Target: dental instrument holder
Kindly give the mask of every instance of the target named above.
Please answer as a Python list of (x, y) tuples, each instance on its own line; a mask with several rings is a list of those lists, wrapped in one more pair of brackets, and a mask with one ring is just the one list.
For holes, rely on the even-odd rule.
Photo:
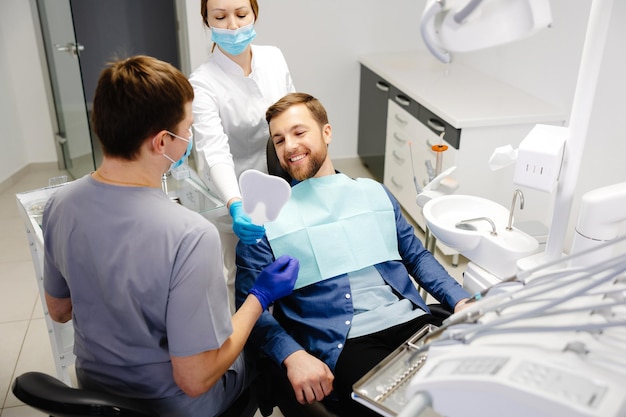
[[(441, 174), (443, 157), (443, 153), (448, 149), (448, 146), (440, 143), (441, 144), (434, 145), (430, 148), (436, 153), (435, 178)], [(427, 226), (425, 228), (425, 245), (426, 249), (430, 251), (434, 255), (435, 251), (436, 239), (429, 230)], [(441, 142), (443, 140), (443, 136), (445, 135), (445, 131), (442, 131), (440, 135)]]
[[(433, 197), (429, 195), (425, 196), (426, 193), (432, 189), (438, 187), (442, 179), (450, 174), (457, 167), (451, 167), (442, 174), (443, 158), (443, 154), (449, 147), (441, 143), (445, 134), (445, 130), (440, 130), (440, 144), (434, 145), (430, 148), (436, 153), (436, 157), (435, 172), (433, 176), (429, 175), (430, 182), (421, 189), (419, 188), (417, 183), (413, 163), (412, 148), (410, 140), (408, 143), (411, 159), (413, 174), (413, 179), (417, 194), (416, 199), (416, 203), (421, 207)], [(424, 244), (425, 248), (434, 255), (436, 250), (436, 239), (429, 229), (427, 225), (424, 228), (425, 237)], [(426, 301), (428, 293), (420, 285), (419, 292), (421, 297)], [(433, 168), (429, 165), (430, 161), (428, 159), (426, 169)], [(458, 266), (454, 262), (453, 266)]]
[(565, 145), (568, 134), (568, 127), (537, 124), (521, 142), (518, 149), (513, 182), (518, 185), (549, 193), (553, 192), (557, 184), (563, 161)]

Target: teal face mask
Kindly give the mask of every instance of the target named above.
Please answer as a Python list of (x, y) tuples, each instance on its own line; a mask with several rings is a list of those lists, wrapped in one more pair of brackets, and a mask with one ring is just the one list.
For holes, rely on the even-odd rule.
[(163, 156), (171, 162), (170, 171), (178, 167), (183, 164), (190, 154), (193, 146), (193, 133), (190, 127), (190, 134), (189, 138), (184, 138), (173, 133), (168, 131), (167, 133), (176, 138), (184, 141), (188, 143), (186, 151), (178, 161), (175, 161), (167, 155), (163, 153)]
[(214, 42), (227, 53), (231, 55), (237, 55), (241, 54), (256, 36), (256, 33), (254, 27), (254, 21), (248, 25), (239, 28), (235, 30), (226, 29), (222, 29), (211, 27), (212, 37), (213, 42)]

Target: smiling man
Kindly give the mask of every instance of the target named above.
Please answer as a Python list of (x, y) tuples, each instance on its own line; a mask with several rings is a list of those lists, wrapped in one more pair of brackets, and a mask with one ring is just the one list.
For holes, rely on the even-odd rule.
[(284, 253), (299, 258), (301, 268), (292, 294), (275, 303), (272, 314), (266, 310), (257, 322), (248, 342), (275, 361), (277, 374), (282, 376), (289, 395), (279, 396), (279, 406), (286, 417), (307, 415), (297, 405), (321, 401), (340, 416), (378, 415), (352, 400), (350, 394), (354, 383), (412, 335), (427, 324), (440, 324), (441, 318), (435, 318), (419, 294), (412, 277), (450, 311), (459, 310), (469, 296), (424, 247), (402, 214), (398, 202), (380, 183), (369, 179), (353, 179), (335, 171), (327, 152), (333, 134), (325, 109), (317, 99), (305, 93), (291, 93), (267, 109), (266, 117), (279, 161), (293, 179), (291, 198), (276, 220), (266, 224), (266, 236), (256, 245), (237, 245), (237, 304), (244, 302), (262, 269)]

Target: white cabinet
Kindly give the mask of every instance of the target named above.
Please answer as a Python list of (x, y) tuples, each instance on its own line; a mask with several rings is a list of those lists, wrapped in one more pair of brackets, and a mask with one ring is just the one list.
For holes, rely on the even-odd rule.
[[(440, 131), (444, 131), (444, 144), (449, 147), (443, 154), (442, 170), (452, 166), (457, 166), (451, 177), (459, 184), (455, 193), (479, 196), (493, 200), (509, 208), (516, 187), (513, 183), (514, 165), (493, 172), (489, 166), (489, 160), (495, 148), (510, 144), (514, 149), (537, 123), (564, 125), (565, 113), (553, 106), (520, 90), (459, 64), (441, 64), (428, 55), (418, 52), (368, 55), (360, 57), (360, 63), (381, 78), (389, 86), (386, 125), (384, 167), (384, 183), (396, 197), (406, 211), (421, 228), (426, 227), (420, 210), (415, 201), (417, 191), (412, 179), (414, 174), (420, 189), (428, 182), (427, 161), (435, 168), (436, 156), (430, 146), (440, 144)], [(549, 194), (524, 188), (525, 208), (515, 212), (515, 221), (538, 221), (549, 225), (552, 199)], [(454, 252), (440, 245), (440, 249), (449, 254)]]
[(53, 355), (57, 377), (65, 383), (72, 386), (71, 369), (74, 365), (75, 357), (73, 352), (74, 334), (72, 321), (64, 323), (55, 322), (49, 315), (45, 298), (43, 279), (44, 252), (43, 243), (43, 234), (41, 225), (43, 210), (48, 199), (59, 186), (55, 186), (16, 194), (19, 212), (25, 226), (37, 282), (40, 298)]
[[(426, 226), (419, 206), (415, 202), (418, 188), (422, 188), (431, 180), (435, 173), (437, 162), (437, 153), (432, 149), (433, 145), (440, 145), (441, 137), (427, 127), (414, 115), (409, 112), (411, 106), (399, 96), (401, 104), (397, 104), (398, 97), (393, 97), (388, 101), (386, 146), (385, 150), (384, 183), (398, 200), (405, 210), (424, 231)], [(447, 149), (441, 154), (441, 171), (456, 164), (456, 149), (445, 141), (442, 145)], [(445, 255), (454, 255), (456, 252), (437, 241), (437, 246)]]
[[(384, 183), (394, 194), (398, 199), (403, 201), (406, 209), (422, 228), (424, 228), (423, 218), (415, 202), (417, 190), (423, 188), (434, 176), (437, 160), (437, 153), (431, 147), (440, 143), (440, 137), (430, 130), (415, 117), (390, 99), (388, 107), (387, 130), (385, 154), (385, 166)], [(442, 170), (455, 165), (456, 155), (456, 149), (444, 142), (446, 150), (442, 152)]]

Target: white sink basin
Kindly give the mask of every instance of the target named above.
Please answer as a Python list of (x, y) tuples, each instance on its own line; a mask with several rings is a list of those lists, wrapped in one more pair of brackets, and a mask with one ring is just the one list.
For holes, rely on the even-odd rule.
[(436, 198), (426, 203), (423, 208), (423, 214), (430, 232), (442, 243), (458, 251), (470, 260), (498, 277), (505, 278), (517, 272), (516, 261), (535, 252), (538, 247), (538, 240), (514, 227), (510, 230), (506, 229), (509, 216), (509, 210), (497, 203), (490, 200), (479, 197), (467, 195), (449, 195)]

